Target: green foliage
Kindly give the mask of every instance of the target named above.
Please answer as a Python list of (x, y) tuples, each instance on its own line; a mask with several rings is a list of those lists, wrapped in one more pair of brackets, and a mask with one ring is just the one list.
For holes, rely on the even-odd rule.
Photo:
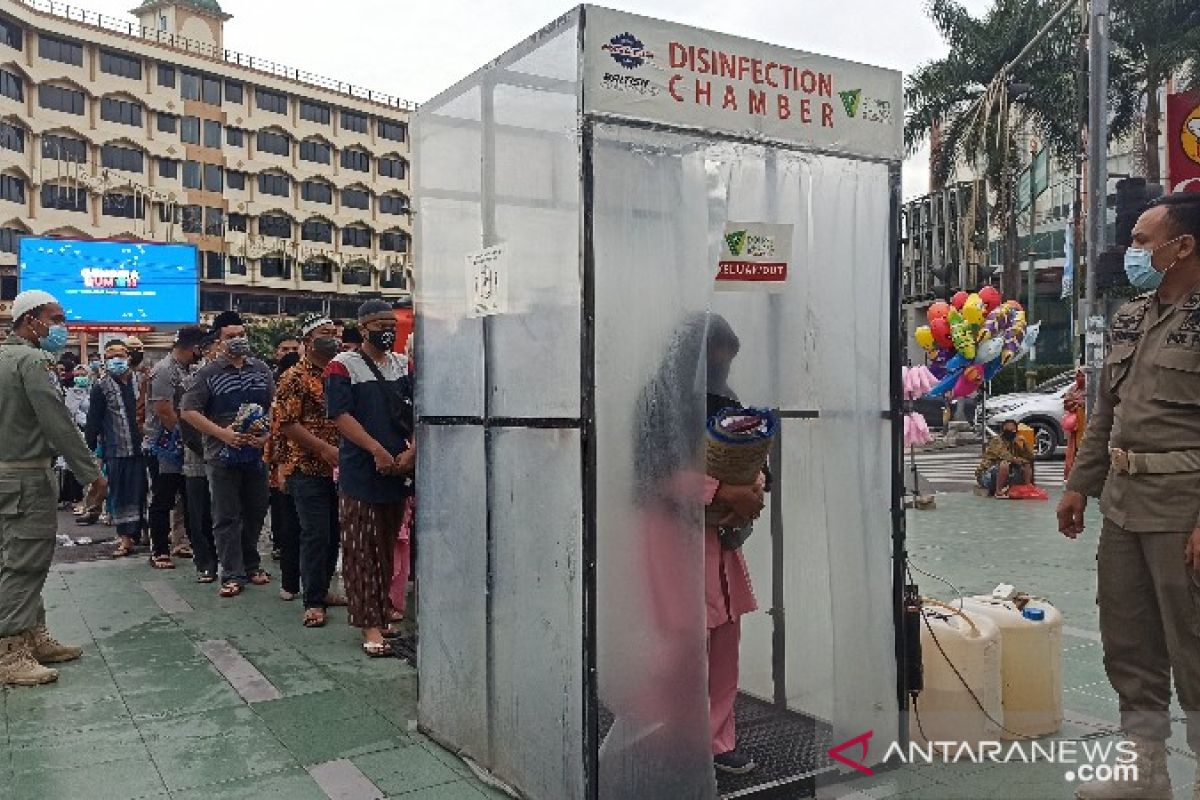
[(283, 335), (298, 336), (295, 324), (284, 320), (272, 320), (268, 322), (247, 324), (246, 329), (254, 354), (260, 358), (267, 359), (273, 357), (278, 339)]
[[(991, 396), (1025, 391), (1027, 383), (1026, 372), (1028, 368), (1028, 361), (1022, 360), (1001, 370), (991, 382)], [(1040, 383), (1072, 370), (1072, 366), (1068, 364), (1037, 364), (1035, 370), (1037, 374), (1036, 383)]]

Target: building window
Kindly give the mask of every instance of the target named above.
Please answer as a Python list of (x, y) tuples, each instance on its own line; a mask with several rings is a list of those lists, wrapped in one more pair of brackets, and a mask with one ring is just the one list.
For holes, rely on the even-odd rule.
[(234, 128), (227, 128), (226, 135), (227, 144), (231, 147), (244, 147), (245, 143), (245, 133), (243, 130)]
[(164, 14), (160, 14), (158, 20), (158, 30), (165, 33), (168, 29), (168, 17)]
[(25, 204), (25, 181), (21, 178), (9, 175), (0, 175), (0, 199), (11, 202)]
[(201, 165), (198, 161), (184, 161), (183, 175), (182, 182), (185, 189), (202, 189)]
[(42, 208), (69, 211), (87, 212), (87, 192), (78, 188), (45, 183), (42, 187), (41, 196)]
[(246, 186), (246, 173), (237, 171), (229, 171), (226, 175), (226, 179), (229, 189), (234, 190), (245, 190)]
[(328, 106), (303, 100), (299, 100), (299, 118), (320, 124), (329, 125), (331, 118), (331, 110)]
[(378, 134), (381, 138), (399, 142), (404, 142), (407, 138), (407, 124), (405, 123), (379, 119), (377, 124), (378, 126)]
[(393, 194), (381, 195), (379, 201), (379, 210), (381, 214), (396, 215), (407, 214), (409, 207), (408, 198), (403, 195)]
[(389, 231), (381, 234), (380, 239), (380, 248), (382, 251), (404, 253), (408, 250), (408, 235), (402, 231)]
[(380, 177), (388, 177), (398, 179), (404, 179), (406, 175), (406, 169), (407, 165), (404, 159), (392, 157), (381, 157), (378, 161), (378, 170)]
[(357, 226), (350, 226), (342, 229), (342, 244), (345, 246), (365, 248), (371, 248), (372, 232), (369, 228)]
[(106, 216), (133, 219), (143, 219), (145, 215), (145, 201), (141, 197), (136, 198), (131, 194), (105, 194), (102, 199), (102, 214)]
[(200, 141), (200, 121), (199, 117), (189, 116), (182, 118), (182, 123), (180, 131), (180, 138), (183, 143), (199, 145)]
[(209, 148), (220, 149), (222, 146), (222, 124), (218, 121), (206, 120), (203, 122), (204, 136), (204, 146)]
[(230, 81), (226, 81), (225, 86), (225, 102), (240, 105), (244, 103), (244, 87), (241, 83)]
[(44, 58), (76, 66), (82, 66), (83, 60), (83, 49), (81, 44), (41, 33), (39, 37), (39, 55)]
[(302, 224), (301, 236), (302, 240), (332, 244), (333, 240), (333, 225), (327, 221), (319, 220), (310, 220)]
[(362, 210), (370, 210), (370, 195), (369, 191), (361, 189), (344, 189), (342, 196), (342, 202), (345, 207)]
[(14, 22), (4, 17), (0, 17), (0, 42), (11, 48), (18, 50), (23, 50), (23, 29)]
[(260, 236), (266, 236), (289, 239), (292, 237), (292, 221), (289, 217), (281, 215), (263, 215), (259, 217), (258, 228)]
[(305, 140), (300, 143), (300, 159), (304, 161), (323, 164), (331, 164), (332, 148), (330, 144), (317, 140)]
[(87, 163), (88, 146), (84, 141), (74, 138), (51, 135), (43, 135), (41, 142), (42, 158), (61, 160), (77, 163)]
[[(18, 229), (8, 228), (0, 228), (0, 252), (17, 253), (19, 249), (19, 239), (24, 233)], [(3, 298), (7, 300), (12, 298)]]
[(0, 70), (0, 94), (13, 100), (22, 101), (24, 100), (22, 79), (17, 75), (4, 70)]
[(140, 59), (134, 56), (124, 54), (106, 50), (101, 50), (100, 57), (100, 70), (105, 73), (136, 80), (140, 80), (142, 76), (142, 64)]
[(259, 175), (258, 183), (259, 192), (263, 194), (281, 197), (288, 197), (290, 193), (290, 180), (289, 176), (270, 173), (264, 173)]
[(260, 131), (257, 136), (257, 147), (259, 151), (282, 156), (290, 156), (290, 138), (285, 134), (268, 131)]
[(201, 81), (202, 96), (201, 98), (203, 102), (210, 105), (219, 106), (222, 104), (222, 81), (218, 78), (207, 76), (202, 76)]
[(157, 115), (157, 128), (159, 132), (168, 133), (178, 133), (179, 116), (168, 114), (159, 112)]
[(240, 275), (247, 275), (247, 261), (245, 257), (235, 256), (230, 256), (227, 258), (228, 264), (228, 270), (229, 274)]
[(204, 251), (204, 270), (206, 279), (215, 280), (219, 280), (224, 278), (225, 270), (225, 257), (222, 253), (211, 251)]
[(208, 291), (200, 290), (200, 307), (203, 312), (218, 312), (230, 310), (231, 306), (231, 295), (227, 292)]
[(199, 100), (201, 96), (200, 80), (200, 76), (196, 73), (184, 70), (181, 74), (181, 81), (180, 85), (181, 93), (181, 97), (186, 100)]
[(248, 231), (248, 216), (244, 214), (234, 213), (228, 215), (227, 227), (229, 231), (233, 231), (245, 233)]
[(257, 108), (273, 113), (288, 114), (288, 99), (287, 95), (260, 88), (256, 88), (255, 92)]
[(259, 270), (261, 276), (265, 278), (276, 278), (289, 280), (291, 276), (290, 264), (284, 257), (270, 257), (261, 259)]
[(40, 85), (39, 90), (39, 106), (51, 110), (82, 116), (85, 112), (85, 97), (84, 92), (53, 85)]
[(371, 275), (369, 267), (366, 264), (360, 263), (350, 265), (343, 269), (341, 279), (343, 284), (367, 286), (371, 286)]
[(212, 236), (223, 236), (225, 232), (225, 218), (223, 209), (215, 207), (209, 207), (205, 209), (205, 234)]
[(25, 132), (23, 128), (17, 126), (7, 122), (0, 122), (0, 148), (13, 151), (19, 153), (25, 153)]
[(369, 126), (369, 118), (364, 114), (345, 110), (341, 110), (340, 115), (341, 129), (347, 131), (355, 132), (364, 134), (368, 132)]
[(363, 150), (351, 148), (341, 150), (341, 166), (346, 169), (362, 172), (369, 172), (371, 158), (369, 153)]
[(311, 181), (305, 181), (302, 185), (302, 200), (324, 204), (332, 204), (333, 189), (330, 184), (319, 181)]
[(204, 187), (205, 191), (219, 193), (224, 192), (224, 171), (222, 166), (214, 164), (205, 164), (203, 169), (204, 175)]
[(162, 203), (157, 203), (158, 215), (159, 222), (174, 224), (179, 224), (181, 215), (179, 206)]
[(163, 178), (176, 179), (179, 177), (179, 173), (180, 161), (171, 159), (159, 159), (159, 176)]
[(379, 276), (379, 287), (382, 289), (407, 289), (407, 280), (405, 270), (402, 266), (396, 265), (390, 271), (385, 269)]
[(142, 127), (142, 107), (139, 103), (121, 100), (109, 97), (104, 97), (101, 102), (101, 119), (114, 123)]
[(102, 160), (102, 166), (106, 168), (141, 174), (144, 170), (144, 154), (140, 150), (112, 145), (106, 145), (101, 148)]
[(305, 281), (320, 282), (328, 283), (332, 282), (332, 263), (323, 259), (313, 259), (301, 265), (301, 280)]
[(198, 205), (186, 205), (181, 207), (181, 228), (184, 233), (193, 234), (201, 234), (203, 227), (203, 208)]
[(158, 85), (164, 87), (171, 88), (175, 88), (176, 84), (176, 71), (174, 66), (160, 64), (158, 67)]

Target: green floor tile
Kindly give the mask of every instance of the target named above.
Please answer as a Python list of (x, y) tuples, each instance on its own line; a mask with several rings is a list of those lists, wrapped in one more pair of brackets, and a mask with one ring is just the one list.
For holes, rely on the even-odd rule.
[(278, 729), (289, 726), (303, 726), (358, 717), (370, 712), (367, 706), (352, 692), (345, 690), (335, 690), (286, 698), (254, 704), (254, 711), (271, 726)]
[(460, 778), (454, 771), (431, 753), (421, 747), (409, 747), (401, 749), (388, 751), (356, 757), (352, 760), (367, 777), (384, 793), (391, 796), (455, 782)]
[[(483, 793), (473, 785), (465, 781), (457, 782), (439, 785), (401, 794), (389, 794), (388, 798), (401, 798), (405, 800), (479, 800), (490, 796)], [(507, 794), (498, 794), (497, 797), (508, 798)]]
[(73, 798), (92, 800), (156, 800), (167, 797), (166, 788), (148, 757), (142, 756), (108, 763), (92, 763), (82, 766), (15, 775), (11, 787), (11, 794), (4, 794), (5, 800), (55, 800)]
[(271, 727), (276, 736), (302, 765), (310, 765), (403, 747), (411, 746), (412, 742), (408, 736), (378, 715), (367, 711), (350, 718), (334, 720), (310, 719), (307, 724), (285, 724)]
[(19, 741), (112, 724), (130, 719), (125, 703), (119, 696), (115, 696), (59, 707), (40, 707), (36, 713), (13, 718), (9, 722), (9, 735), (15, 741)]
[(196, 687), (178, 685), (170, 688), (141, 691), (123, 695), (127, 705), (135, 720), (169, 717), (198, 713), (217, 709), (242, 706), (244, 702), (232, 687), (222, 679)]
[(172, 792), (172, 800), (329, 800), (327, 796), (304, 770), (288, 770), (281, 773), (258, 775), (249, 778), (209, 785), (196, 789)]
[(246, 653), (246, 658), (285, 696), (305, 695), (333, 690), (337, 688), (337, 684), (328, 678), (322, 669), (294, 649), (288, 648), (274, 653)]
[(146, 748), (137, 730), (127, 721), (119, 724), (97, 726), (83, 731), (65, 732), (49, 736), (21, 740), (12, 747), (12, 769), (17, 774), (29, 772), (36, 773), (51, 772), (89, 765), (138, 758), (147, 759)]
[(178, 729), (168, 734), (166, 727), (160, 729), (144, 728), (151, 757), (172, 792), (247, 778), (255, 775), (299, 768), (299, 764), (262, 723), (251, 715), (232, 722), (216, 735), (206, 736), (198, 735), (210, 731), (200, 726), (199, 717), (193, 716), (174, 727)]

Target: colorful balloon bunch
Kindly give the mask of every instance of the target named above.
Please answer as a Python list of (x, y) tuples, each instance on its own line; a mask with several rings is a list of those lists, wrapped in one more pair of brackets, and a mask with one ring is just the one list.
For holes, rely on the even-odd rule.
[(949, 303), (937, 301), (927, 311), (928, 325), (917, 328), (914, 334), (916, 340), (930, 357), (929, 369), (939, 382), (928, 392), (929, 396), (938, 397), (949, 393), (952, 398), (966, 397), (975, 393), (985, 381), (990, 381), (1001, 368), (1026, 354), (1036, 339), (1036, 327), (1028, 328), (1024, 308), (1015, 300), (1003, 301), (1000, 293), (995, 287), (985, 286), (975, 293), (957, 292)]

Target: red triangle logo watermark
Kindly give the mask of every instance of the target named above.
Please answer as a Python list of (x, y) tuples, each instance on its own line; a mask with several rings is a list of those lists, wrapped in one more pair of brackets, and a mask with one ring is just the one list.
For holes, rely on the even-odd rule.
[[(869, 749), (869, 743), (874, 731), (869, 731), (828, 749), (828, 753), (831, 758), (840, 763), (868, 776), (874, 776), (874, 770), (864, 763), (867, 758)], [(861, 748), (858, 757), (861, 761), (852, 758), (844, 754), (848, 750), (852, 751)]]

